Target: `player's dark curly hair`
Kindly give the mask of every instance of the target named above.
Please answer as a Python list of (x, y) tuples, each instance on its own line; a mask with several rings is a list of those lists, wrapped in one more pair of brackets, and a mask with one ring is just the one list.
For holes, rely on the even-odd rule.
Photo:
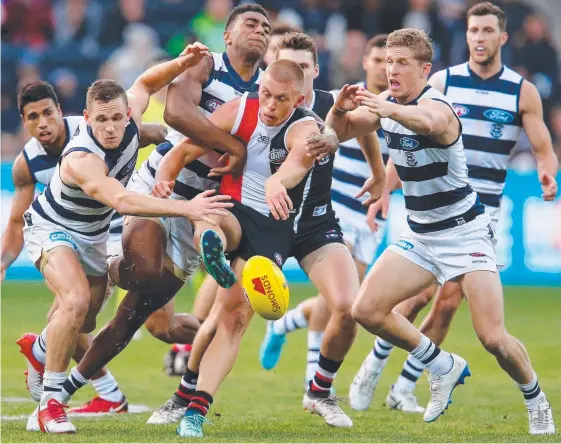
[(23, 87), (18, 95), (18, 107), (21, 115), (23, 116), (24, 112), (23, 111), (25, 106), (30, 103), (34, 103), (44, 99), (52, 99), (55, 105), (59, 106), (59, 100), (51, 84), (45, 81), (35, 81), (25, 85)]
[(259, 4), (255, 3), (249, 4), (243, 4), (236, 7), (232, 10), (230, 14), (226, 23), (225, 29), (229, 30), (230, 26), (234, 23), (236, 18), (240, 15), (247, 12), (255, 12), (261, 14), (266, 17), (270, 23), (270, 18), (265, 8)]

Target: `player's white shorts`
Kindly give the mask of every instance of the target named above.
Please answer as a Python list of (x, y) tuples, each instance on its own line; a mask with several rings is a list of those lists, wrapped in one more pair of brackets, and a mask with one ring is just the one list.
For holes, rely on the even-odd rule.
[(105, 234), (91, 238), (87, 238), (65, 228), (44, 219), (31, 209), (26, 212), (24, 230), (23, 228), (25, 246), (34, 264), (38, 265), (41, 272), (43, 266), (48, 258), (48, 252), (59, 246), (65, 246), (73, 249), (81, 264), (86, 275), (91, 276), (102, 276), (106, 274), (108, 270), (107, 263), (107, 235)]
[(393, 252), (398, 254), (434, 274), (440, 285), (445, 282), (457, 278), (466, 273), (478, 270), (484, 270), (497, 272), (497, 268), (495, 248), (496, 241), (495, 234), (490, 224), (490, 218), (488, 213), (484, 213), (468, 223), (450, 229), (421, 234), (414, 232), (408, 227), (395, 243), (387, 247)]
[(360, 262), (366, 265), (370, 265), (374, 260), (379, 246), (383, 240), (386, 229), (386, 220), (376, 218), (378, 228), (376, 232), (372, 232), (369, 228), (364, 229), (361, 223), (361, 228), (344, 220), (338, 220), (343, 234), (343, 239), (347, 245), (353, 257)]
[[(190, 277), (197, 269), (200, 261), (200, 257), (193, 244), (193, 227), (187, 218), (183, 217), (159, 218), (131, 216), (127, 216), (124, 221), (125, 226), (133, 220), (138, 219), (148, 219), (153, 220), (159, 224), (164, 231), (167, 240), (166, 249), (166, 254), (168, 257), (164, 265), (179, 278), (184, 281)], [(151, 193), (152, 186), (142, 179), (136, 171), (131, 178), (127, 188), (136, 192), (147, 195)]]
[(488, 213), (490, 217), (491, 222), (491, 226), (494, 232), (496, 230), (499, 222), (501, 211), (500, 207), (494, 207), (486, 206), (486, 213)]

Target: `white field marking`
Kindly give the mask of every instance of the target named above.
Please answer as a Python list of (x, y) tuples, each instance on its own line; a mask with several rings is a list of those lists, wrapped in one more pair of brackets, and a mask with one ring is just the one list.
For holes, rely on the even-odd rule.
[[(129, 404), (128, 409), (128, 414), (136, 414), (143, 413), (152, 412), (153, 409), (145, 405), (141, 405)], [(19, 397), (6, 397), (1, 399), (2, 402), (11, 403), (32, 403), (37, 404), (29, 398)], [(82, 417), (100, 417), (112, 415), (117, 415), (114, 413), (98, 413), (82, 414), (68, 413), (68, 416), (81, 418)], [(26, 420), (30, 417), (31, 412), (27, 415), (16, 415), (12, 416), (6, 415), (2, 415), (0, 418), (3, 421), (9, 421)], [(70, 404), (81, 404), (81, 402), (75, 401), (71, 401)]]

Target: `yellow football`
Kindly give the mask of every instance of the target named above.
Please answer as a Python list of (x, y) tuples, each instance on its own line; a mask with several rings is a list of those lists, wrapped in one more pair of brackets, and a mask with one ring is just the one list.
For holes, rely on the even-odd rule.
[(275, 320), (279, 319), (286, 313), (289, 303), (289, 288), (283, 273), (279, 267), (271, 260), (263, 256), (253, 256), (247, 262), (244, 267), (242, 274), (242, 283), (245, 294), (253, 310), (267, 320)]

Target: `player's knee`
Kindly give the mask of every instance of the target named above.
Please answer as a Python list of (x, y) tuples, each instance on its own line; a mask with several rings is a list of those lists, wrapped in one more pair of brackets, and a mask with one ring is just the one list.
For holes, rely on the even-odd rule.
[(357, 323), (366, 328), (376, 330), (380, 328), (384, 323), (387, 313), (381, 310), (377, 310), (374, 305), (370, 305), (361, 300), (357, 300), (353, 305), (351, 314), (353, 318)]
[(90, 294), (86, 291), (76, 291), (69, 295), (59, 302), (59, 307), (58, 311), (65, 317), (65, 321), (81, 329), (81, 327), (87, 315), (90, 304)]
[(154, 319), (151, 315), (144, 324), (146, 328), (153, 337), (163, 342), (168, 343), (173, 343), (170, 339), (170, 327), (169, 322), (165, 322), (161, 319)]
[(233, 337), (241, 336), (245, 331), (250, 320), (250, 316), (248, 315), (247, 311), (240, 308), (227, 311), (222, 318), (225, 327), (229, 334)]
[(435, 304), (434, 309), (434, 313), (431, 313), (431, 317), (432, 316), (439, 320), (440, 324), (449, 325), (461, 301), (461, 298), (453, 298), (447, 298), (439, 301)]
[(487, 351), (495, 356), (504, 355), (505, 347), (506, 333), (499, 331), (493, 331), (489, 332), (479, 333), (478, 336), (479, 340)]

